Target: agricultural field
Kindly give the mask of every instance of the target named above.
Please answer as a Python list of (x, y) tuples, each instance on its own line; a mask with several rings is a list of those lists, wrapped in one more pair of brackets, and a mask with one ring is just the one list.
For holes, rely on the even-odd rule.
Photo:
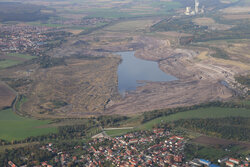
[(193, 21), (196, 25), (203, 26), (207, 26), (209, 30), (227, 30), (233, 27), (232, 25), (220, 24), (216, 22), (215, 21), (214, 19), (207, 17), (197, 17), (199, 18), (195, 18)]
[(58, 130), (54, 127), (48, 127), (44, 128), (41, 126), (47, 125), (51, 122), (50, 121), (44, 120), (38, 120), (29, 118), (21, 117), (17, 115), (10, 109), (0, 110), (0, 139), (9, 141), (16, 140), (21, 140), (31, 136), (37, 136), (46, 134), (50, 133), (54, 133)]
[(7, 1), (1, 2), (0, 0), (0, 21), (6, 22), (7, 21), (30, 21), (41, 20), (45, 20), (49, 18), (50, 16), (50, 14), (45, 14), (40, 12), (43, 7), (39, 5), (27, 4), (20, 3), (16, 2), (5, 2)]
[(204, 118), (202, 119), (209, 118), (216, 118), (235, 117), (250, 117), (250, 111), (249, 109), (239, 108), (226, 108), (214, 107), (210, 107), (208, 108), (203, 108), (195, 110), (185, 111), (186, 112), (181, 112), (167, 116), (161, 117), (148, 122), (139, 126), (138, 128), (141, 129), (151, 129), (153, 126), (162, 122), (163, 123), (171, 122), (176, 121), (182, 119), (187, 119)]
[(1, 54), (0, 57), (0, 70), (6, 68), (14, 66), (22, 63), (29, 60), (36, 58), (35, 56), (31, 56), (27, 54), (12, 53), (8, 53), (6, 54)]
[[(241, 153), (243, 152), (239, 150), (243, 148), (241, 146), (231, 145), (221, 146), (223, 147), (216, 145), (218, 146), (205, 145), (194, 143), (188, 143), (185, 150), (185, 155), (187, 155), (187, 159), (191, 160), (194, 158), (203, 158), (208, 159), (213, 161), (217, 161), (219, 158), (227, 156), (235, 156), (236, 153)], [(226, 150), (230, 150), (231, 151), (226, 151)]]
[(129, 132), (133, 131), (133, 129), (116, 129), (114, 130), (107, 130), (104, 132), (108, 133), (106, 134), (112, 137), (119, 136), (120, 136)]
[(153, 19), (135, 19), (137, 20), (133, 20), (127, 21), (119, 22), (116, 24), (115, 24), (103, 29), (103, 30), (113, 32), (137, 32), (137, 33), (141, 31), (145, 31), (145, 30), (150, 28), (153, 24), (157, 22), (157, 20)]
[(219, 138), (212, 137), (201, 135), (203, 136), (200, 136), (191, 140), (192, 143), (197, 143), (202, 145), (211, 146), (215, 146), (222, 145), (220, 146), (234, 145), (238, 145), (242, 150), (242, 148), (249, 149), (250, 149), (250, 144), (248, 143), (241, 142), (237, 142), (232, 140), (228, 140)]

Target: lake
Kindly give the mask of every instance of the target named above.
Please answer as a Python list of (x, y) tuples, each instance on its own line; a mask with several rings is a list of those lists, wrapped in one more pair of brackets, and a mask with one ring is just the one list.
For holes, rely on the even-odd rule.
[(146, 82), (163, 82), (176, 80), (177, 78), (173, 76), (167, 74), (160, 69), (157, 62), (144, 60), (135, 57), (134, 54), (136, 52), (119, 52), (115, 54), (117, 54), (121, 56), (122, 57), (122, 61), (120, 65), (118, 67), (118, 72), (117, 70), (118, 76), (118, 89), (121, 94), (123, 94), (127, 91), (136, 90), (136, 87), (141, 86)]

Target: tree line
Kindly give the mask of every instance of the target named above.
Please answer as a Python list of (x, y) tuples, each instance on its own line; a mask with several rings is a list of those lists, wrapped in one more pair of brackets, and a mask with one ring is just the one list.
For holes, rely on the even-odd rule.
[(193, 110), (206, 107), (220, 107), (237, 108), (250, 108), (250, 106), (244, 104), (240, 104), (229, 102), (225, 102), (216, 101), (212, 102), (204, 103), (201, 104), (185, 107), (169, 108), (171, 109), (156, 110), (149, 112), (147, 112), (143, 113), (142, 117), (142, 123), (144, 123), (160, 117), (165, 116), (166, 116), (177, 113), (178, 112), (183, 112), (191, 110)]
[(212, 136), (228, 139), (231, 139), (245, 141), (250, 141), (250, 118), (234, 117), (229, 117), (227, 118), (206, 119), (184, 119), (173, 122), (172, 125), (174, 127), (180, 127), (193, 130), (193, 131), (206, 134)]

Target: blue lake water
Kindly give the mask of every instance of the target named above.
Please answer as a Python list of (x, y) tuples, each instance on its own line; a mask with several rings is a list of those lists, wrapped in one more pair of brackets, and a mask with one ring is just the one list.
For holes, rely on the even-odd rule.
[(143, 81), (148, 82), (146, 81), (153, 82), (158, 82), (177, 80), (175, 79), (178, 79), (173, 76), (167, 74), (160, 69), (157, 62), (144, 60), (137, 58), (134, 56), (134, 52), (118, 52), (117, 54), (121, 56), (122, 57), (122, 61), (120, 65), (118, 67), (118, 89), (121, 94), (122, 94), (127, 91), (136, 90), (136, 87), (143, 85)]

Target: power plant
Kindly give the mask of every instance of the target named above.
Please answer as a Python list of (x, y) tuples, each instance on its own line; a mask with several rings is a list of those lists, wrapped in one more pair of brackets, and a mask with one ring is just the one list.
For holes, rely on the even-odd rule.
[(203, 5), (201, 9), (199, 9), (199, 4), (200, 6), (199, 0), (195, 0), (194, 9), (193, 11), (192, 8), (188, 6), (189, 7), (186, 7), (185, 15), (193, 15), (200, 14), (204, 13), (204, 7)]

